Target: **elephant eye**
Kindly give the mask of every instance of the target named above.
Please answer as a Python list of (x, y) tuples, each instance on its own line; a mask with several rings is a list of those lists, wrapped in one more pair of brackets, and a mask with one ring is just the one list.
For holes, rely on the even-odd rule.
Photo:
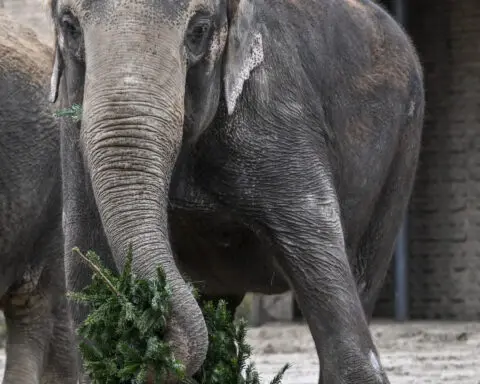
[(204, 53), (207, 47), (207, 43), (211, 33), (212, 25), (210, 19), (205, 17), (200, 18), (196, 18), (196, 20), (192, 20), (187, 31), (186, 40), (186, 45), (192, 55), (198, 56)]

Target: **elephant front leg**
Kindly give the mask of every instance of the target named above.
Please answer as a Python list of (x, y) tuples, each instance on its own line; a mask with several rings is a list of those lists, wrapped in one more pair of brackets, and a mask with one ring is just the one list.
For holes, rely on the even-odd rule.
[(56, 306), (53, 312), (54, 320), (55, 321), (52, 335), (49, 347), (49, 351), (44, 372), (42, 378), (41, 384), (77, 384), (77, 374), (75, 339), (73, 331), (73, 325), (69, 315), (66, 298), (62, 298)]
[(277, 252), (276, 261), (285, 274), (296, 294), (298, 302), (311, 331), (316, 347), (320, 363), (320, 384), (358, 384), (362, 383), (383, 384), (390, 383), (380, 364), (379, 356), (370, 332), (347, 257), (338, 200), (332, 184), (323, 175), (297, 175), (294, 180), (309, 180), (307, 183), (290, 186), (285, 184), (285, 175), (263, 177), (269, 184), (257, 185), (254, 207), (250, 206), (248, 212), (249, 218), (261, 227), (260, 231), (269, 237)]
[[(85, 204), (82, 211), (78, 210), (78, 205), (69, 209), (65, 208), (65, 219), (64, 223), (65, 243), (65, 270), (67, 291), (75, 292), (79, 292), (91, 283), (92, 271), (72, 249), (77, 246), (84, 253), (91, 250), (97, 253), (106, 267), (115, 272), (118, 272), (114, 263), (110, 255), (110, 251), (100, 221), (92, 205)], [(78, 329), (83, 323), (89, 314), (88, 306), (84, 304), (69, 300), (68, 305), (74, 329)], [(88, 374), (84, 369), (83, 360), (79, 348), (80, 341), (89, 341), (83, 339), (78, 333), (74, 337), (74, 347), (78, 372), (79, 380), (81, 384), (89, 384), (91, 381)], [(83, 200), (90, 201), (85, 196)]]

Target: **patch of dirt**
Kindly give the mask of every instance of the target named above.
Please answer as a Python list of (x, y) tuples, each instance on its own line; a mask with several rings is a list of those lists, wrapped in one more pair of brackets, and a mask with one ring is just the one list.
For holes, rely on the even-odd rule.
[[(401, 324), (389, 322), (377, 322), (370, 327), (380, 353), (380, 357), (392, 384), (437, 384), (444, 383), (467, 384), (480, 384), (480, 323), (424, 322), (412, 322)], [(318, 361), (312, 338), (306, 325), (270, 324), (262, 327), (250, 329), (248, 340), (254, 350), (253, 360), (267, 383), (285, 363), (290, 362), (293, 366), (287, 371), (283, 384), (315, 384), (318, 379)]]

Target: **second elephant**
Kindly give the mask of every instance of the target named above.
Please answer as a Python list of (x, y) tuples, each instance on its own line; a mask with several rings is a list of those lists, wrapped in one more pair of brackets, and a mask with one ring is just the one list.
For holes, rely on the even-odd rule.
[(0, 11), (0, 310), (4, 311), (7, 326), (6, 363), (3, 384), (76, 384), (77, 375), (74, 348), (74, 335), (67, 307), (63, 247), (59, 129), (48, 101), (49, 89), (49, 72), (53, 56), (51, 49), (41, 44), (32, 31), (18, 24)]

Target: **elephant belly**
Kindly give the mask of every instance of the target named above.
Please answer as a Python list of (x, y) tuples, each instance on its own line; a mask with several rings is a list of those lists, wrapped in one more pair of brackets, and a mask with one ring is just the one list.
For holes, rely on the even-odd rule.
[(192, 210), (175, 208), (170, 215), (172, 242), (178, 264), (183, 274), (205, 294), (214, 295), (241, 294), (247, 292), (259, 292), (269, 294), (280, 293), (290, 289), (281, 272), (274, 262), (275, 251), (270, 247), (266, 245), (246, 226), (219, 212), (196, 212)]

